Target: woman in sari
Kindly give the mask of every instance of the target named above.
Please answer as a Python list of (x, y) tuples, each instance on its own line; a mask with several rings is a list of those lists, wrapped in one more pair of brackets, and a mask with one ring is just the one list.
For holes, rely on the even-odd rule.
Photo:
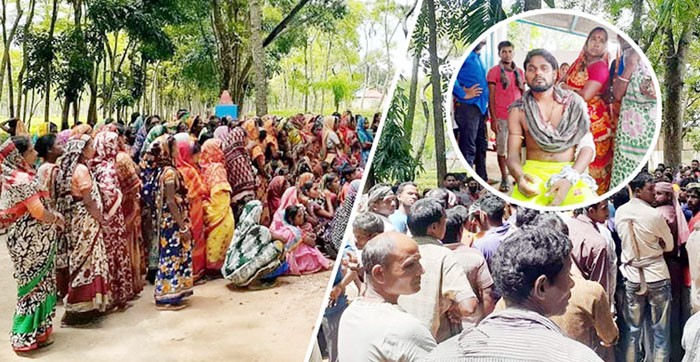
[(614, 137), (616, 125), (613, 124), (603, 97), (606, 91), (609, 77), (607, 44), (608, 35), (605, 29), (599, 27), (592, 30), (589, 34), (583, 49), (576, 60), (571, 66), (565, 78), (565, 83), (561, 88), (573, 90), (587, 102), (591, 124), (590, 129), (596, 145), (596, 155), (589, 167), (589, 174), (595, 179), (598, 186), (597, 192), (600, 196), (608, 191), (610, 184), (614, 147)]
[(288, 266), (285, 260), (284, 244), (275, 238), (268, 228), (259, 224), (263, 208), (262, 202), (258, 200), (251, 200), (244, 207), (232, 241), (227, 251), (225, 261), (221, 271), (224, 277), (235, 285), (241, 287), (248, 287), (252, 289), (274, 286), (277, 277), (287, 271)]
[(162, 171), (162, 167), (158, 164), (154, 151), (159, 149), (160, 145), (151, 143), (149, 146), (148, 151), (142, 154), (140, 165), (140, 179), (143, 186), (140, 195), (141, 200), (142, 240), (141, 248), (144, 252), (141, 258), (141, 262), (146, 268), (147, 275), (146, 279), (153, 285), (158, 265), (158, 252), (159, 248), (158, 227), (156, 220), (158, 209), (156, 202), (156, 196), (160, 185), (158, 184)]
[(72, 128), (71, 137), (72, 138), (79, 138), (80, 136), (87, 135), (91, 135), (93, 130), (92, 126), (88, 124), (81, 124)]
[(102, 233), (109, 263), (110, 286), (112, 306), (118, 309), (125, 309), (128, 301), (132, 300), (135, 296), (133, 284), (134, 277), (131, 262), (131, 256), (128, 250), (126, 235), (126, 225), (122, 208), (123, 197), (117, 175), (116, 160), (119, 148), (118, 134), (105, 129), (97, 134), (94, 139), (95, 157), (92, 162), (94, 177), (99, 188), (101, 198), (103, 202), (104, 220), (102, 227)]
[(178, 310), (186, 307), (185, 299), (193, 294), (192, 253), (192, 239), (191, 228), (188, 218), (189, 208), (186, 189), (183, 178), (175, 167), (175, 154), (178, 152), (174, 138), (166, 135), (155, 141), (151, 152), (157, 165), (161, 169), (155, 193), (157, 234), (158, 244), (158, 265), (155, 277), (155, 301), (157, 310)]
[[(316, 236), (313, 232), (312, 226), (305, 220), (303, 207), (298, 208), (299, 202), (297, 195), (297, 187), (290, 187), (285, 192), (281, 200), (278, 210), (275, 212), (270, 229), (273, 234), (280, 235), (285, 242), (285, 248), (287, 252), (287, 256), (286, 260), (289, 265), (289, 274), (295, 275), (310, 274), (330, 268), (332, 264), (316, 247)], [(293, 214), (287, 213), (287, 209), (292, 206), (297, 207)]]
[(253, 197), (255, 186), (255, 174), (252, 167), (252, 162), (249, 154), (246, 149), (246, 146), (248, 138), (245, 130), (238, 125), (234, 125), (226, 137), (223, 143), (223, 149), (226, 162), (225, 165), (227, 172), (227, 177), (233, 191), (231, 199), (232, 205), (238, 205), (247, 196)]
[(140, 201), (141, 181), (139, 177), (139, 171), (137, 166), (132, 159), (129, 154), (123, 127), (117, 126), (117, 130), (119, 134), (119, 151), (116, 158), (116, 168), (118, 180), (122, 194), (122, 209), (125, 225), (128, 225), (125, 236), (132, 269), (132, 281), (134, 292), (137, 296), (143, 289), (143, 284), (142, 275), (146, 270), (146, 266), (143, 257), (147, 251), (142, 245), (141, 212)]
[(269, 184), (267, 192), (267, 202), (269, 210), (277, 210), (279, 207), (282, 195), (289, 186), (289, 184), (285, 176), (275, 176)]
[(620, 109), (619, 127), (622, 132), (616, 132), (611, 185), (618, 185), (635, 170), (642, 161), (653, 140), (656, 128), (657, 101), (655, 89), (652, 81), (651, 72), (644, 63), (640, 61), (640, 57), (632, 47), (624, 55), (624, 69), (621, 74), (616, 77), (613, 89), (615, 98), (621, 102)]
[(14, 266), (14, 275), (18, 289), (18, 298), (14, 315), (10, 339), (14, 351), (19, 353), (31, 351), (51, 343), (52, 321), (55, 313), (56, 293), (54, 266), (56, 254), (55, 233), (66, 225), (62, 215), (51, 211), (44, 202), (50, 196), (35, 173), (31, 165), (36, 161), (37, 155), (28, 137), (15, 136), (4, 142), (0, 148), (0, 156), (2, 192), (0, 198), (0, 226), (8, 232), (6, 240), (10, 258)]
[(192, 261), (193, 277), (195, 282), (199, 281), (204, 275), (206, 267), (206, 238), (204, 227), (204, 203), (209, 197), (209, 191), (196, 165), (194, 148), (195, 144), (188, 139), (182, 141), (176, 141), (177, 153), (175, 157), (177, 169), (182, 176), (187, 192), (189, 206), (190, 229), (193, 239)]
[(343, 153), (343, 145), (337, 132), (337, 119), (333, 116), (326, 116), (323, 120), (323, 127), (321, 141), (321, 160), (325, 161), (333, 165), (335, 160), (338, 156), (338, 155)]
[(138, 163), (140, 160), (141, 153), (148, 134), (153, 127), (160, 124), (160, 117), (157, 115), (153, 115), (148, 117), (145, 121), (138, 129), (135, 140), (132, 150), (131, 154), (134, 162)]
[(227, 180), (226, 170), (224, 166), (224, 156), (221, 146), (221, 141), (217, 139), (209, 139), (203, 145), (199, 162), (206, 185), (210, 191), (209, 201), (204, 203), (206, 232), (207, 237), (206, 246), (206, 271), (208, 275), (220, 275), (226, 253), (234, 233), (234, 222), (233, 213), (230, 205), (231, 187)]
[[(59, 144), (56, 135), (49, 134), (39, 138), (36, 142), (35, 149), (39, 157), (44, 161), (37, 171), (36, 174), (45, 189), (50, 194), (44, 201), (51, 210), (56, 208), (57, 193), (56, 184), (59, 168), (57, 164), (58, 159), (63, 153), (63, 146)], [(61, 301), (67, 293), (68, 285), (68, 252), (67, 245), (64, 238), (57, 238), (58, 242), (56, 256), (56, 281), (57, 285), (58, 301)]]
[(358, 115), (357, 120), (357, 134), (359, 141), (361, 149), (361, 164), (362, 166), (366, 165), (372, 145), (374, 137), (366, 128), (366, 119), (363, 117)]
[(66, 311), (61, 323), (66, 326), (89, 324), (111, 304), (109, 265), (101, 228), (104, 223), (102, 202), (98, 186), (87, 165), (95, 155), (93, 139), (87, 134), (69, 141), (65, 148), (57, 178), (58, 199), (56, 208), (65, 216), (67, 228), (64, 235), (67, 239), (69, 255), (69, 271), (70, 279), (65, 306)]
[(326, 231), (323, 238), (324, 244), (324, 248), (326, 252), (331, 258), (335, 258), (341, 246), (345, 232), (346, 227), (349, 223), (353, 207), (361, 182), (360, 180), (353, 180), (350, 184), (346, 197), (341, 206), (337, 210)]

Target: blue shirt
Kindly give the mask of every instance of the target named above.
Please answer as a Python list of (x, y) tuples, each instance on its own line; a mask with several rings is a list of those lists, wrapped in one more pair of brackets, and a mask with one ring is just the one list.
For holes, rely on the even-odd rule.
[(390, 222), (395, 226), (396, 230), (402, 233), (407, 234), (408, 229), (407, 226), (407, 215), (402, 212), (398, 209), (387, 218), (391, 221)]
[[(471, 52), (460, 69), (453, 89), (453, 94), (459, 103), (474, 105), (478, 107), (482, 114), (486, 114), (488, 110), (489, 91), (486, 76), (486, 69), (477, 53)], [(478, 84), (482, 91), (481, 95), (477, 97), (465, 100), (466, 93), (462, 87), (469, 88), (475, 84)]]
[(510, 224), (505, 223), (499, 227), (492, 228), (481, 238), (473, 242), (473, 247), (481, 251), (491, 271), (491, 261), (493, 256), (502, 242), (510, 233)]

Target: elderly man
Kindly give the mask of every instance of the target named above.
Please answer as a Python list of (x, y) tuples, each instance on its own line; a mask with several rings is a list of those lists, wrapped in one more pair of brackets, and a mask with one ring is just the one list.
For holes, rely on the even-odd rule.
[(670, 359), (670, 311), (671, 293), (670, 274), (662, 253), (672, 251), (674, 247), (674, 240), (666, 221), (659, 211), (651, 206), (655, 201), (655, 184), (652, 176), (647, 173), (640, 173), (629, 184), (634, 197), (627, 203), (619, 207), (615, 215), (615, 226), (621, 240), (621, 272), (625, 278), (625, 294), (622, 312), (627, 328), (623, 341), (624, 359), (631, 361), (637, 361), (641, 353), (639, 345), (642, 338), (642, 329), (645, 322), (651, 326), (651, 351), (647, 350), (645, 354), (655, 360), (663, 361)]
[(478, 306), (478, 301), (472, 289), (462, 268), (455, 258), (452, 251), (442, 246), (441, 240), (444, 236), (446, 228), (446, 217), (444, 209), (437, 200), (427, 198), (416, 201), (412, 207), (408, 219), (408, 225), (414, 239), (419, 245), (423, 265), (425, 272), (421, 285), (421, 291), (415, 294), (403, 296), (399, 299), (399, 303), (405, 310), (413, 315), (425, 326), (429, 329), (438, 342), (446, 339), (458, 333), (461, 328), (461, 321), (456, 318), (450, 320), (449, 309), (453, 308), (462, 319), (472, 317)]
[(365, 280), (367, 287), (365, 294), (354, 301), (344, 312), (340, 321), (338, 344), (338, 360), (343, 362), (390, 361), (418, 361), (437, 344), (429, 331), (414, 317), (400, 308), (397, 304), (400, 295), (408, 295), (416, 293), (421, 289), (421, 276), (424, 272), (421, 262), (421, 255), (418, 245), (409, 237), (398, 232), (382, 233), (367, 243), (363, 253), (363, 263), (365, 267)]
[(502, 243), (493, 259), (493, 278), (505, 301), (506, 309), (489, 315), (476, 327), (464, 330), (461, 334), (441, 344), (428, 355), (425, 361), (484, 361), (488, 360), (519, 361), (527, 360), (550, 361), (602, 361), (592, 350), (580, 343), (569, 338), (549, 317), (563, 314), (566, 310), (574, 283), (570, 274), (572, 263), (570, 256), (571, 244), (566, 235), (551, 229), (526, 227), (517, 231)]
[[(571, 91), (553, 86), (556, 80), (557, 62), (553, 55), (544, 49), (534, 49), (527, 54), (524, 64), (526, 81), (530, 89), (510, 106), (508, 125), (509, 134), (507, 162), (510, 174), (516, 179), (516, 186), (512, 194), (513, 198), (541, 205), (562, 206), (579, 204), (595, 197), (596, 181), (584, 172), (595, 157), (595, 148), (592, 135), (589, 130), (590, 124), (587, 106), (583, 98)], [(526, 162), (522, 164), (520, 155), (523, 142), (525, 143), (527, 156)]]

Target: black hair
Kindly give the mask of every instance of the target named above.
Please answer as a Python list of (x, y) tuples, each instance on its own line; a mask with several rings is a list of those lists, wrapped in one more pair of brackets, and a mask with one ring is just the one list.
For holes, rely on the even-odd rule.
[(430, 198), (426, 198), (417, 201), (413, 204), (407, 217), (407, 225), (413, 236), (427, 236), (427, 231), (431, 224), (439, 222), (440, 220), (445, 214), (444, 208), (439, 201)]
[[(56, 135), (52, 134), (48, 134), (38, 138), (35, 144), (35, 149), (40, 157), (45, 159), (48, 155), (50, 151), (53, 147), (56, 139)], [(14, 143), (14, 138), (13, 141)]]
[(296, 216), (301, 210), (300, 206), (295, 205), (291, 205), (286, 208), (284, 217), (286, 222), (292, 225), (294, 225), (294, 220)]
[(646, 184), (655, 182), (654, 181), (654, 179), (652, 175), (648, 173), (642, 173), (638, 174), (632, 181), (630, 181), (629, 185), (633, 193), (640, 189), (644, 188)]
[(469, 182), (476, 181), (476, 179), (475, 178), (470, 176), (470, 177), (467, 178), (465, 182), (466, 183), (468, 184)]
[(558, 64), (556, 59), (550, 52), (545, 49), (534, 49), (528, 52), (524, 61), (524, 69), (527, 69), (527, 66), (532, 58), (536, 56), (541, 56), (552, 66), (553, 70), (558, 70)]
[(23, 136), (12, 136), (11, 138), (13, 143), (17, 149), (21, 154), (24, 154), (31, 146), (31, 141), (29, 137)]
[(498, 44), (498, 52), (500, 53), (501, 50), (506, 47), (510, 47), (512, 48), (514, 47), (512, 43), (511, 42), (506, 40), (507, 41), (503, 41)]
[(515, 225), (518, 227), (525, 225), (532, 225), (535, 219), (540, 213), (538, 210), (529, 208), (521, 207), (520, 206), (517, 208)]
[(455, 209), (448, 209), (446, 212), (446, 229), (445, 234), (442, 240), (443, 244), (448, 244), (457, 243), (461, 241), (459, 236), (463, 226), (465, 219), (461, 212)]
[(301, 185), (301, 192), (306, 195), (313, 187), (314, 186), (314, 182), (312, 181), (308, 181)]
[(584, 44), (588, 44), (587, 43), (593, 35), (593, 34), (597, 32), (601, 32), (601, 31), (605, 34), (606, 42), (609, 40), (609, 36), (607, 31), (605, 28), (601, 27), (596, 27), (590, 31)]
[(436, 188), (429, 191), (425, 194), (425, 198), (433, 199), (439, 201), (443, 208), (447, 209), (447, 208), (449, 204), (449, 193), (446, 189), (442, 188)]
[(446, 173), (443, 178), (443, 181), (447, 179), (447, 178), (451, 176), (452, 177), (453, 177), (457, 180), (459, 180), (459, 178), (456, 174), (452, 173)]
[(553, 282), (562, 271), (570, 255), (572, 246), (568, 237), (559, 231), (543, 228), (525, 227), (516, 231), (502, 242), (493, 257), (491, 265), (491, 269), (496, 288), (505, 299), (517, 303), (521, 303), (529, 297), (535, 282), (542, 275), (546, 276), (549, 281)]
[(533, 226), (538, 229), (550, 229), (558, 231), (565, 235), (569, 236), (569, 230), (567, 225), (556, 213), (550, 212), (545, 212), (540, 214), (535, 218), (533, 222)]
[(480, 209), (487, 215), (490, 220), (495, 221), (502, 221), (505, 213), (506, 204), (504, 200), (496, 196), (491, 194), (487, 194), (482, 197), (480, 201)]
[(197, 154), (201, 152), (201, 146), (198, 142), (194, 142), (191, 147), (191, 151), (192, 155), (193, 155)]
[(203, 145), (207, 140), (212, 139), (214, 138), (214, 134), (210, 132), (205, 132), (199, 137), (198, 142), (201, 145)]

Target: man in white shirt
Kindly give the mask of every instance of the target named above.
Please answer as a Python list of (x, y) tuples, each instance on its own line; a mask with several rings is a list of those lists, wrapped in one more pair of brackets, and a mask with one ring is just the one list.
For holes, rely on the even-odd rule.
[(647, 173), (642, 173), (629, 183), (634, 197), (626, 204), (620, 206), (615, 215), (615, 225), (621, 240), (621, 265), (620, 270), (625, 279), (625, 296), (622, 311), (628, 330), (623, 335), (624, 360), (637, 361), (641, 353), (640, 348), (641, 332), (645, 317), (651, 327), (652, 351), (645, 351), (647, 356), (651, 356), (651, 360), (668, 361), (670, 354), (670, 308), (671, 290), (669, 270), (662, 254), (673, 249), (674, 241), (670, 230), (664, 218), (659, 211), (651, 206), (655, 199), (655, 186), (652, 176)]
[(414, 294), (421, 289), (421, 276), (424, 272), (420, 262), (421, 255), (417, 244), (409, 237), (396, 231), (381, 234), (368, 242), (363, 251), (362, 258), (365, 269), (366, 292), (349, 306), (341, 316), (338, 341), (338, 360), (344, 362), (389, 361), (418, 361), (437, 345), (430, 332), (417, 319), (396, 305), (400, 295)]

